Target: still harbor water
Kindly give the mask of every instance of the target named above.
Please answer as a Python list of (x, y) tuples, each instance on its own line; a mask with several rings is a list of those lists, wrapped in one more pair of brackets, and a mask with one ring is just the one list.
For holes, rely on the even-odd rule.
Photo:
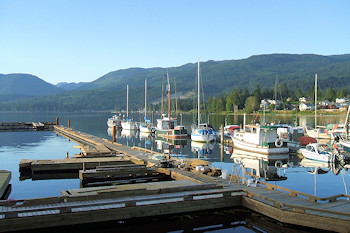
[[(247, 169), (254, 169), (260, 180), (294, 190), (321, 197), (326, 197), (343, 193), (348, 194), (350, 179), (348, 169), (344, 167), (338, 167), (302, 160), (297, 155), (289, 155), (280, 157), (274, 160), (268, 160), (255, 155), (248, 155), (242, 152), (238, 152), (229, 146), (225, 146), (223, 154), (218, 142), (207, 144), (192, 142), (188, 139), (183, 141), (166, 141), (158, 139), (151, 135), (144, 135), (138, 132), (118, 131), (117, 141), (126, 145), (141, 147), (164, 153), (170, 153), (172, 157), (185, 158), (199, 158), (210, 161), (212, 165), (230, 173), (243, 165)], [(81, 153), (79, 149), (73, 147), (77, 144), (51, 131), (41, 131), (36, 132), (0, 132), (0, 170), (10, 170), (12, 174), (12, 192), (7, 199), (22, 199), (55, 196), (59, 196), (61, 191), (81, 187), (79, 178), (59, 179), (54, 177), (50, 179), (32, 178), (21, 177), (19, 171), (19, 163), (21, 159), (58, 159), (65, 158), (67, 153), (71, 156)], [(112, 139), (106, 123), (107, 119), (112, 114), (104, 113), (20, 113), (1, 112), (0, 117), (0, 122), (30, 122), (47, 121), (54, 122), (57, 116), (61, 119), (59, 123), (66, 126), (69, 118), (73, 129), (88, 133), (103, 138)], [(314, 116), (270, 116), (266, 118), (266, 122), (278, 121), (284, 123), (314, 126)], [(243, 124), (243, 116), (239, 116), (210, 115), (208, 120), (217, 130), (221, 124)], [(248, 216), (246, 220), (242, 219), (231, 220), (231, 226), (220, 228), (230, 230), (225, 232), (239, 231), (252, 232), (246, 227)], [(331, 123), (343, 123), (346, 116), (337, 116), (325, 117), (320, 116), (317, 124), (324, 125)], [(184, 114), (178, 116), (178, 121), (190, 129), (195, 116)], [(134, 114), (134, 119), (141, 119), (142, 115)], [(247, 116), (247, 123), (252, 120), (254, 116)], [(238, 223), (232, 227), (232, 222)], [(323, 172), (314, 172), (321, 169)], [(233, 216), (232, 211), (228, 216)], [(204, 219), (204, 215), (199, 218)], [(163, 231), (172, 231), (168, 229)]]

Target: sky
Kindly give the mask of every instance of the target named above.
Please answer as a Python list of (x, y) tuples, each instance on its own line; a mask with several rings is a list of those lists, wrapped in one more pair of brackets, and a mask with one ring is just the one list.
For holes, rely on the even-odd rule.
[(278, 53), (332, 55), (350, 53), (350, 0), (175, 0), (0, 0), (0, 74), (23, 73), (35, 75), (49, 83), (56, 84), (60, 82), (88, 82), (93, 81), (112, 71), (134, 67), (150, 68), (155, 67), (175, 67), (198, 61), (244, 59), (254, 55)]

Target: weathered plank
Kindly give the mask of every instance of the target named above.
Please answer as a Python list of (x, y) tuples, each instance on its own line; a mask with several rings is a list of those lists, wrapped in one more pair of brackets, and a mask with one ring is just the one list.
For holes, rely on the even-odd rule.
[(6, 190), (9, 185), (9, 183), (11, 179), (11, 172), (9, 171), (4, 170), (0, 170), (0, 200), (1, 198), (4, 194)]

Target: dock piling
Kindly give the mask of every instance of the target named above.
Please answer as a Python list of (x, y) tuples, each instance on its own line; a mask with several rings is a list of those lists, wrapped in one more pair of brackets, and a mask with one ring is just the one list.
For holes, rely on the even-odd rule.
[(116, 142), (116, 126), (113, 126), (112, 137), (112, 142)]

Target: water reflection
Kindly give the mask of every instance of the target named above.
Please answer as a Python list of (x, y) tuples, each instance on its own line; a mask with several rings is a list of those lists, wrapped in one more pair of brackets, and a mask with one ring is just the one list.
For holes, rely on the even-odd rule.
[(286, 180), (285, 170), (288, 166), (289, 159), (289, 155), (287, 154), (266, 155), (257, 153), (248, 152), (241, 150), (234, 149), (234, 151), (231, 156), (231, 157), (236, 165), (234, 171), (234, 175), (242, 177), (244, 183), (248, 180), (252, 180), (254, 181), (262, 179), (265, 181), (275, 181)]
[(157, 150), (158, 152), (166, 154), (171, 155), (171, 157), (188, 157), (188, 156), (185, 152), (184, 154), (184, 149), (188, 142), (188, 140), (186, 139), (174, 139), (157, 136), (155, 139), (155, 141), (157, 146)]
[(208, 159), (210, 155), (214, 154), (213, 153), (214, 147), (216, 143), (214, 142), (207, 143), (201, 142), (199, 142), (191, 141), (191, 151), (197, 154), (197, 158), (200, 159)]
[(25, 147), (29, 147), (33, 146), (33, 143), (37, 145), (46, 140), (48, 139), (46, 138), (52, 137), (52, 132), (46, 131), (44, 131), (40, 133), (33, 131), (25, 131), (21, 132), (1, 132), (0, 135), (0, 149), (1, 151), (1, 147), (5, 147), (7, 146), (20, 148), (24, 149)]

